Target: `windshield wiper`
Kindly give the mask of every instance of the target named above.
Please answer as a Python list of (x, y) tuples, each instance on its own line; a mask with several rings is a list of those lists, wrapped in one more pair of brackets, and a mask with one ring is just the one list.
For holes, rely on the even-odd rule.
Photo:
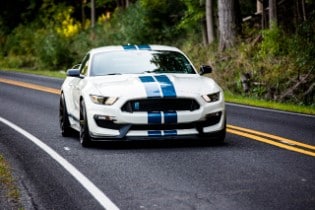
[(117, 75), (121, 75), (121, 73), (112, 73), (108, 74), (104, 75), (104, 76)]
[(145, 71), (140, 74), (147, 73), (155, 73), (155, 70), (150, 70), (152, 71)]

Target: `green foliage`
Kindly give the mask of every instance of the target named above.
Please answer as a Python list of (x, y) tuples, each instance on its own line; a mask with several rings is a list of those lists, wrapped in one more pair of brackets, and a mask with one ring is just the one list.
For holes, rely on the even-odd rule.
[(19, 26), (15, 28), (10, 36), (8, 36), (5, 44), (3, 49), (2, 49), (5, 53), (6, 54), (12, 55), (31, 54), (33, 53), (34, 31), (34, 26), (30, 25), (29, 26), (23, 25), (19, 25)]
[[(82, 54), (91, 48), (105, 45), (135, 43), (157, 43), (170, 44), (184, 34), (182, 29), (178, 29), (177, 25), (184, 14), (185, 6), (181, 0), (168, 1), (166, 0), (153, 0), (155, 1), (141, 0), (137, 1), (129, 6), (128, 9), (117, 8), (110, 18), (98, 23), (95, 28), (84, 30), (82, 26), (72, 17), (73, 8), (63, 3), (57, 4), (53, 1), (47, 0), (42, 3), (38, 10), (38, 18), (31, 24), (18, 26), (9, 36), (0, 37), (0, 41), (5, 43), (0, 49), (3, 57), (9, 57), (0, 61), (0, 65), (14, 68), (25, 67), (55, 69), (60, 69), (70, 65), (74, 62), (79, 62), (83, 56)], [(105, 1), (108, 5), (114, 1)], [(100, 5), (103, 1), (97, 1)]]
[(41, 68), (54, 69), (58, 69), (68, 66), (66, 65), (73, 62), (73, 60), (71, 54), (70, 47), (70, 43), (66, 40), (61, 37), (56, 33), (53, 31), (47, 31), (49, 32), (38, 33), (36, 37), (37, 38), (36, 49), (35, 53), (36, 52), (38, 60), (38, 67)]
[(199, 1), (183, 0), (182, 1), (186, 7), (187, 8), (183, 17), (178, 25), (178, 28), (182, 29), (200, 31), (200, 24), (205, 15), (205, 11), (204, 7), (200, 6), (200, 2)]
[(183, 16), (185, 11), (185, 5), (179, 0), (174, 0), (170, 1), (166, 0), (139, 0), (140, 5), (144, 13), (144, 21), (146, 30), (144, 34), (150, 37), (149, 43), (155, 42), (158, 43), (165, 43), (170, 42), (177, 38), (181, 31), (177, 29), (176, 25), (179, 23)]
[(141, 7), (144, 9), (146, 17), (148, 21), (152, 27), (162, 28), (166, 26), (174, 26), (182, 17), (185, 11), (185, 7), (181, 0), (171, 0), (173, 1), (165, 0), (139, 0)]
[(311, 15), (308, 20), (299, 25), (297, 29), (297, 32), (293, 37), (290, 44), (290, 49), (289, 49), (292, 55), (296, 58), (296, 62), (301, 69), (309, 69), (315, 66), (315, 35), (314, 37), (315, 31), (315, 10)]
[(262, 34), (263, 40), (260, 47), (259, 56), (261, 56), (263, 58), (275, 56), (282, 55), (286, 53), (286, 44), (284, 38), (283, 40), (284, 35), (282, 30), (280, 30), (280, 28), (275, 25), (270, 29), (267, 29), (262, 31)]
[(47, 12), (41, 14), (39, 19), (28, 25), (20, 25), (14, 29), (10, 35), (6, 37), (6, 41), (1, 49), (3, 56), (8, 57), (0, 62), (1, 66), (5, 66), (11, 68), (20, 68), (22, 67), (31, 68), (60, 69), (66, 67), (69, 63), (73, 62), (73, 56), (71, 52), (71, 35), (74, 32), (70, 26), (74, 25), (70, 18), (71, 10), (69, 13), (69, 7), (65, 7), (64, 5), (57, 6), (53, 4), (46, 2), (49, 5), (43, 4), (42, 12), (43, 11)]
[(28, 67), (32, 67), (35, 65), (34, 48), (34, 26), (32, 25), (27, 26), (23, 25), (19, 25), (18, 27), (14, 29), (11, 35), (6, 37), (5, 42), (0, 48), (2, 56), (8, 57), (5, 59), (1, 59), (0, 64), (2, 66), (6, 66), (10, 68)]
[[(284, 31), (277, 27), (262, 31), (262, 42), (256, 42), (260, 36), (259, 33), (250, 35), (255, 38), (251, 41), (244, 42), (226, 52), (220, 54), (216, 53), (214, 57), (214, 65), (217, 71), (216, 75), (224, 88), (234, 93), (240, 94), (259, 99), (263, 98), (268, 100), (283, 101), (299, 104), (306, 104), (310, 105), (315, 104), (314, 92), (311, 88), (315, 80), (315, 72), (314, 49), (315, 43), (313, 34), (315, 33), (314, 21), (302, 23), (297, 34), (285, 34)], [(244, 73), (250, 76), (249, 80), (250, 88), (249, 92), (244, 92), (243, 85), (240, 78)]]
[(121, 10), (117, 10), (114, 15), (113, 20), (112, 28), (117, 34), (113, 40), (119, 41), (123, 44), (134, 43), (148, 43), (153, 40), (150, 34), (150, 29), (147, 20), (145, 16), (145, 12), (139, 2), (137, 2), (129, 7), (127, 11)]

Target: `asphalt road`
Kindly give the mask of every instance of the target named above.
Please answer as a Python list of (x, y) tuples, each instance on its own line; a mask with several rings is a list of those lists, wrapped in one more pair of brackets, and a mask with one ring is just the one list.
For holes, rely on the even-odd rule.
[[(46, 144), (76, 168), (120, 209), (229, 209), (315, 209), (315, 155), (315, 148), (315, 117), (231, 105), (227, 105), (227, 124), (275, 135), (298, 143), (286, 142), (288, 146), (280, 147), (268, 143), (274, 137), (263, 137), (266, 141), (257, 141), (264, 135), (255, 133), (255, 138), (237, 135), (230, 126), (225, 145), (219, 146), (188, 142), (137, 142), (117, 144), (99, 144), (91, 148), (82, 148), (76, 136), (65, 138), (61, 136), (58, 121), (58, 113), (59, 95), (7, 84), (0, 81), (0, 118), (8, 120), (31, 134)], [(0, 151), (11, 164), (22, 193), (22, 201), (26, 209), (100, 209), (104, 208), (89, 191), (54, 159), (31, 141), (2, 122), (0, 122)], [(0, 78), (21, 81), (56, 88), (60, 87), (62, 80), (6, 72), (0, 71)], [(288, 149), (292, 147), (308, 151), (311, 155)]]

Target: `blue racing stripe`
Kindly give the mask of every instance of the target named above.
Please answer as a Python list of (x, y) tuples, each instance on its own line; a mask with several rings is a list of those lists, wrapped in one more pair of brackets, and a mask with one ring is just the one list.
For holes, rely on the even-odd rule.
[(148, 98), (157, 97), (161, 97), (161, 94), (160, 89), (158, 83), (157, 84), (152, 76), (140, 76), (139, 78), (144, 85), (145, 87), (146, 93)]
[(166, 75), (158, 75), (160, 76), (155, 76), (155, 77), (159, 83), (161, 87), (162, 91), (164, 97), (176, 97), (176, 92), (173, 84), (170, 80)]
[(154, 78), (151, 76), (140, 76), (139, 79), (144, 83), (146, 83), (155, 82)]
[(161, 124), (162, 122), (162, 117), (161, 112), (148, 112), (148, 123), (151, 124)]
[(151, 50), (151, 47), (148, 45), (138, 45), (139, 50)]
[(164, 112), (164, 123), (166, 124), (170, 124), (177, 123), (177, 115), (176, 111), (172, 112)]
[(123, 46), (124, 50), (137, 50), (136, 46), (134, 45), (123, 45), (122, 48)]
[(177, 134), (177, 130), (165, 130), (164, 132), (164, 136), (176, 136)]
[(176, 136), (177, 134), (177, 130), (167, 130), (163, 131), (164, 135), (162, 133), (162, 131), (154, 130), (150, 130), (152, 131), (148, 131), (148, 136), (163, 137), (161, 136)]
[(160, 131), (148, 131), (148, 135), (151, 136), (162, 136), (162, 132)]

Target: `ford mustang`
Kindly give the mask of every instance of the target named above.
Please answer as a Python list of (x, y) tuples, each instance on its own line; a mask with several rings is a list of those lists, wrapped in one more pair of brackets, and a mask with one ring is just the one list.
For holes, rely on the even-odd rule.
[(130, 140), (195, 139), (203, 141), (222, 143), (225, 137), (226, 129), (226, 118), (223, 91), (214, 80), (203, 75), (212, 72), (211, 67), (206, 65), (200, 67), (199, 73), (184, 53), (175, 47), (155, 45), (127, 45), (123, 46), (109, 46), (92, 49), (86, 54), (81, 63), (67, 70), (67, 76), (61, 88), (59, 118), (62, 136), (69, 136), (73, 130), (80, 132), (80, 143), (85, 147), (90, 146), (93, 141), (121, 141)]

